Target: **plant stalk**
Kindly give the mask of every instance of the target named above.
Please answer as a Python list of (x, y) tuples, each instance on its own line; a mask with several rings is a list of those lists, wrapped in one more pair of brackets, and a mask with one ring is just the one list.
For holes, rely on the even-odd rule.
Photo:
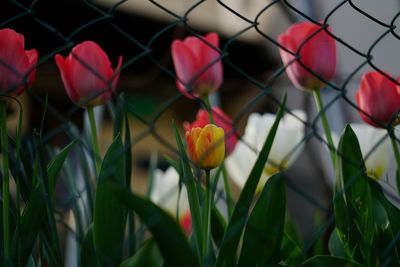
[(0, 100), (1, 135), (1, 149), (3, 158), (2, 159), (3, 188), (3, 239), (5, 263), (9, 261), (11, 257), (10, 250), (10, 207), (9, 174), (8, 144), (7, 125), (6, 126), (7, 114), (7, 102)]
[(321, 95), (320, 90), (313, 90), (313, 94), (315, 99), (318, 110), (320, 112), (323, 129), (325, 134), (328, 145), (333, 168), (335, 169), (336, 163), (336, 154), (335, 152), (336, 148), (334, 144), (331, 132), (327, 118), (324, 109), (324, 104)]
[(101, 161), (101, 159), (99, 151), (99, 146), (98, 141), (96, 123), (93, 108), (93, 106), (87, 106), (88, 115), (90, 123), (91, 132), (92, 146), (94, 154), (94, 162), (96, 173), (96, 175), (97, 177), (100, 171)]
[(204, 260), (204, 266), (207, 266), (208, 258), (209, 245), (211, 244), (211, 238), (210, 223), (211, 213), (212, 195), (212, 191), (210, 179), (210, 172), (211, 171), (207, 170), (205, 171), (206, 175), (206, 179), (205, 196), (204, 209), (203, 216), (204, 214), (203, 229), (203, 244), (202, 248)]

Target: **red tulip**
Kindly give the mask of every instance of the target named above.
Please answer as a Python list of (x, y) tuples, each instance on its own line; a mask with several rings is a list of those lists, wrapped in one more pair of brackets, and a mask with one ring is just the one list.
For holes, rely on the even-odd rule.
[(194, 37), (188, 37), (184, 40), (174, 40), (171, 47), (172, 57), (177, 77), (177, 87), (183, 94), (189, 98), (202, 97), (216, 91), (222, 83), (223, 77), (223, 70), (219, 52), (215, 49), (219, 47), (219, 36), (215, 33), (209, 33), (201, 39)]
[[(360, 116), (366, 123), (379, 128), (381, 126), (376, 122), (380, 122), (383, 124), (393, 123), (393, 125), (400, 123), (396, 119), (392, 121), (393, 117), (400, 111), (400, 93), (395, 83), (377, 71), (373, 71), (367, 73), (362, 76), (360, 86), (356, 93), (355, 98), (358, 106), (363, 112), (359, 112)], [(370, 117), (366, 115), (367, 113)]]
[(108, 102), (116, 88), (116, 86), (120, 73), (120, 68), (122, 64), (122, 56), (119, 57), (117, 67), (113, 71), (109, 58), (99, 45), (91, 41), (86, 41), (75, 46), (69, 56), (65, 58), (58, 54), (55, 57), (56, 63), (60, 71), (62, 80), (64, 84), (67, 93), (71, 100), (81, 106), (94, 105), (101, 105)]
[(36, 71), (35, 66), (39, 55), (35, 49), (29, 50), (24, 50), (24, 36), (10, 29), (1, 29), (0, 32), (0, 94), (5, 95), (18, 95), (25, 91), (29, 87), (30, 87), (34, 80)]
[(192, 230), (192, 220), (191, 216), (190, 211), (188, 211), (182, 215), (180, 219), (180, 224), (185, 234), (188, 236), (191, 234)]
[(295, 57), (280, 47), (280, 54), (283, 62), (286, 67), (287, 74), (292, 83), (298, 88), (304, 90), (319, 90), (325, 86), (325, 81), (330, 81), (334, 76), (336, 68), (336, 44), (334, 39), (323, 30), (320, 31), (311, 37), (310, 36), (319, 30), (320, 26), (314, 24), (309, 22), (302, 22), (293, 25), (285, 32), (278, 37), (279, 44), (294, 53), (298, 53), (300, 57), (299, 61), (305, 66), (324, 80), (322, 81), (301, 65), (298, 61), (294, 61)]
[[(237, 131), (233, 128), (232, 121), (221, 109), (217, 107), (212, 108), (213, 117), (215, 124), (223, 129), (225, 133), (225, 142), (226, 152), (228, 156), (234, 149), (238, 140), (238, 135)], [(198, 127), (202, 128), (210, 123), (209, 114), (205, 109), (200, 109), (197, 113), (195, 121), (191, 125), (188, 121), (184, 123), (184, 127), (185, 131), (189, 131), (193, 128)]]

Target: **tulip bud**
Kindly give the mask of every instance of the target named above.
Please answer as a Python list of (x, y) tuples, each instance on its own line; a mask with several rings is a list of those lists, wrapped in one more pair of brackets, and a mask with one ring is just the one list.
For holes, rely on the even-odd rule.
[[(394, 126), (400, 123), (398, 119), (394, 118), (400, 110), (400, 93), (397, 89), (395, 83), (377, 71), (373, 71), (367, 73), (362, 76), (360, 86), (356, 93), (355, 97), (357, 104), (361, 111), (359, 113), (364, 122), (375, 127), (379, 127), (384, 126), (390, 123)], [(380, 126), (378, 122), (382, 122)]]
[(1, 29), (0, 32), (0, 95), (12, 95), (16, 96), (20, 94), (30, 87), (34, 80), (36, 71), (35, 66), (39, 55), (35, 49), (29, 50), (24, 50), (24, 36), (10, 29)]
[(212, 169), (220, 165), (224, 158), (225, 153), (224, 136), (224, 130), (221, 128), (213, 124), (209, 124), (202, 128), (198, 127), (193, 128), (189, 131), (186, 132), (186, 139), (188, 147), (189, 156), (192, 161), (200, 168), (207, 170)]
[(73, 47), (71, 54), (65, 58), (58, 54), (55, 57), (56, 63), (59, 69), (67, 94), (72, 101), (80, 106), (97, 105), (102, 105), (108, 102), (116, 88), (116, 86), (120, 73), (120, 68), (122, 64), (122, 57), (120, 56), (115, 70), (112, 69), (111, 64), (107, 55), (95, 42), (90, 41), (86, 41)]
[(215, 33), (210, 33), (200, 39), (197, 37), (187, 37), (184, 41), (178, 40), (173, 41), (171, 48), (172, 57), (177, 77), (177, 87), (185, 96), (192, 99), (195, 97), (203, 97), (217, 90), (222, 83), (223, 77), (223, 71), (219, 53), (216, 49), (219, 45), (219, 36)]
[[(299, 53), (299, 60), (294, 61), (296, 57), (282, 48), (280, 48), (280, 53), (283, 63), (286, 67), (287, 74), (292, 83), (299, 89), (306, 90), (319, 90), (325, 86), (325, 81), (330, 81), (334, 76), (336, 69), (336, 44), (334, 39), (323, 30), (318, 31), (321, 27), (321, 26), (308, 22), (302, 22), (293, 25), (285, 32), (278, 37), (278, 43), (293, 53)], [(302, 66), (302, 64), (319, 76), (317, 77), (308, 70)]]

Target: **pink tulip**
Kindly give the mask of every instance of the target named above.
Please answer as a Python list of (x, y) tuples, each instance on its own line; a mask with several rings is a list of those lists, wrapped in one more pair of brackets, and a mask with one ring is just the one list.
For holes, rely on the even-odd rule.
[[(237, 131), (233, 128), (232, 121), (221, 109), (217, 107), (212, 108), (213, 117), (215, 124), (223, 129), (225, 133), (225, 146), (227, 155), (229, 155), (234, 149), (238, 140), (238, 135)], [(210, 123), (209, 114), (205, 109), (201, 109), (197, 112), (196, 119), (193, 123), (185, 122), (184, 127), (185, 131), (190, 131), (192, 128), (197, 127), (203, 128), (205, 126)]]
[(101, 105), (108, 102), (116, 88), (116, 86), (120, 73), (120, 68), (122, 64), (122, 56), (119, 57), (117, 67), (113, 71), (109, 58), (99, 45), (91, 41), (86, 41), (75, 46), (69, 56), (65, 58), (58, 54), (55, 57), (56, 63), (60, 71), (62, 80), (64, 84), (67, 94), (72, 101), (77, 104), (82, 106), (95, 105)]
[(10, 29), (1, 29), (0, 32), (0, 94), (5, 95), (12, 95), (16, 96), (20, 94), (30, 87), (34, 80), (36, 71), (35, 66), (39, 55), (35, 49), (29, 50), (25, 50), (24, 45), (24, 36)]
[(293, 25), (285, 32), (278, 37), (279, 44), (294, 53), (298, 53), (300, 57), (299, 61), (313, 72), (323, 79), (323, 81), (318, 78), (305, 68), (297, 61), (293, 61), (295, 57), (280, 47), (280, 54), (283, 62), (286, 67), (287, 74), (292, 83), (298, 88), (304, 90), (318, 90), (324, 87), (326, 81), (330, 81), (334, 77), (336, 68), (336, 44), (334, 39), (323, 30), (320, 31), (308, 39), (311, 35), (319, 30), (320, 26), (314, 24), (309, 22), (302, 22)]
[(396, 114), (400, 111), (400, 93), (395, 83), (377, 71), (372, 71), (362, 75), (361, 82), (359, 89), (357, 90), (355, 98), (358, 106), (363, 112), (359, 112), (360, 116), (366, 123), (376, 127), (383, 126), (376, 123), (379, 122), (386, 124), (392, 122), (393, 126), (399, 123), (399, 119), (392, 120)]
[(192, 99), (195, 97), (203, 97), (218, 90), (223, 80), (223, 70), (219, 52), (216, 50), (219, 46), (219, 36), (215, 33), (210, 33), (200, 39), (196, 37), (187, 37), (184, 41), (178, 40), (173, 41), (171, 48), (172, 56), (173, 61), (177, 77), (177, 88), (186, 96)]

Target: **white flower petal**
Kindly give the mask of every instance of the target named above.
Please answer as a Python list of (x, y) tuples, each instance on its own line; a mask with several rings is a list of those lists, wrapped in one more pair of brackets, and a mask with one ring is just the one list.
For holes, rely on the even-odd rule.
[(390, 162), (391, 153), (387, 153), (390, 149), (390, 140), (388, 136), (387, 131), (383, 129), (379, 129), (366, 124), (358, 123), (351, 123), (350, 125), (355, 133), (359, 141), (360, 146), (363, 157), (366, 159), (365, 164), (368, 172), (373, 171), (377, 176), (377, 178), (381, 178), (386, 171)]
[[(150, 198), (153, 202), (161, 207), (167, 211), (174, 216), (176, 215), (177, 207), (178, 203), (179, 189), (179, 175), (173, 167), (170, 167), (164, 172), (158, 169), (155, 170), (153, 183), (151, 191)], [(180, 215), (189, 210), (187, 193), (186, 189), (183, 184), (182, 187), (179, 202)]]
[[(254, 148), (259, 151), (264, 143), (267, 136), (271, 129), (276, 117), (274, 114), (268, 114), (261, 115), (253, 112), (249, 117), (242, 139), (246, 142), (239, 141), (235, 149), (232, 153), (226, 160), (227, 168), (230, 175), (233, 180), (239, 187), (243, 187), (250, 172), (257, 158)], [(306, 115), (302, 110), (297, 110), (293, 112), (298, 118), (288, 114), (281, 120), (269, 156), (269, 161), (278, 165), (282, 164), (281, 167), (286, 168), (297, 158), (303, 147), (302, 140), (304, 136), (304, 125), (303, 120), (306, 120)], [(273, 173), (277, 166), (267, 163), (262, 179), (264, 181)]]

